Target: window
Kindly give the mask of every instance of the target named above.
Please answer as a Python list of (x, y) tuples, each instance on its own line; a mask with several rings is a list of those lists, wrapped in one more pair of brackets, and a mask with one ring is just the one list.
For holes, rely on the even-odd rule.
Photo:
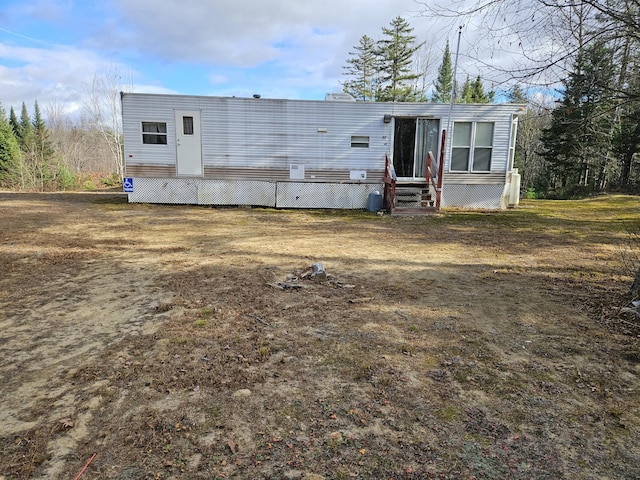
[(369, 136), (351, 136), (351, 147), (354, 148), (369, 148)]
[(515, 156), (516, 139), (518, 122), (518, 118), (514, 115), (512, 122), (510, 134), (509, 156), (508, 161), (508, 165), (507, 170), (510, 171), (513, 169)]
[(186, 135), (194, 135), (194, 126), (193, 117), (191, 116), (183, 116), (183, 134)]
[(455, 122), (453, 136), (451, 160), (451, 165), (450, 169), (453, 171), (490, 171), (493, 145), (494, 123), (490, 122)]
[(143, 144), (167, 145), (167, 134), (166, 123), (162, 122), (142, 122), (142, 132)]

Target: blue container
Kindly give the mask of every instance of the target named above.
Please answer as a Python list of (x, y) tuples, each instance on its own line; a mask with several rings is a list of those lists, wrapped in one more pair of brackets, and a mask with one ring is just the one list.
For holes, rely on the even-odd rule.
[(367, 210), (370, 212), (376, 212), (382, 210), (383, 195), (378, 191), (374, 191), (369, 194), (367, 204)]

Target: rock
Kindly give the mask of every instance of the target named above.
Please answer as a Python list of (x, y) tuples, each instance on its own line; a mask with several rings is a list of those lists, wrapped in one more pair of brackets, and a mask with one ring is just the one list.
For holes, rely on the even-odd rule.
[(238, 398), (242, 398), (251, 396), (252, 393), (251, 390), (247, 389), (242, 389), (238, 390), (233, 393), (233, 397)]
[(326, 281), (327, 279), (327, 275), (325, 271), (324, 266), (323, 264), (318, 262), (319, 263), (313, 263), (312, 266), (312, 271), (311, 278), (314, 278), (315, 280), (322, 281)]

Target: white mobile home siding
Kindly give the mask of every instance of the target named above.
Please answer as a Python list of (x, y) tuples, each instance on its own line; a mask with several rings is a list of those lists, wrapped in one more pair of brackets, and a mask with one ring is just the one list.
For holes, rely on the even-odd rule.
[[(384, 116), (440, 118), (440, 129), (447, 129), (449, 105), (422, 103), (380, 103), (290, 100), (139, 94), (124, 93), (122, 97), (122, 107), (126, 176), (133, 178), (134, 192), (129, 194), (129, 201), (170, 203), (243, 204), (289, 207), (365, 208), (369, 192), (382, 189), (386, 155), (393, 155), (393, 121), (385, 124)], [(445, 155), (444, 185), (490, 185), (504, 189), (507, 173), (508, 141), (512, 115), (517, 109), (512, 105), (454, 105), (455, 121), (495, 121), (491, 172), (476, 174), (447, 173), (449, 156)], [(175, 111), (197, 111), (201, 116), (203, 175), (192, 177), (177, 176)], [(142, 143), (142, 122), (165, 122), (167, 127), (167, 145), (150, 145)], [(369, 148), (351, 147), (351, 136), (369, 136)], [(449, 197), (444, 189), (444, 206), (455, 206), (461, 195), (453, 193), (457, 187), (453, 187)], [(304, 180), (294, 180), (290, 174), (292, 165), (304, 167)], [(365, 172), (365, 178), (352, 179), (361, 172)]]

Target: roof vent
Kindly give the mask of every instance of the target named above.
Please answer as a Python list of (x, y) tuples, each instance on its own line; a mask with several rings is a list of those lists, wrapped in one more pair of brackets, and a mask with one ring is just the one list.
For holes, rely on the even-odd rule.
[(333, 101), (352, 102), (356, 101), (354, 97), (347, 93), (337, 92), (335, 93), (327, 93), (325, 96), (325, 101)]

